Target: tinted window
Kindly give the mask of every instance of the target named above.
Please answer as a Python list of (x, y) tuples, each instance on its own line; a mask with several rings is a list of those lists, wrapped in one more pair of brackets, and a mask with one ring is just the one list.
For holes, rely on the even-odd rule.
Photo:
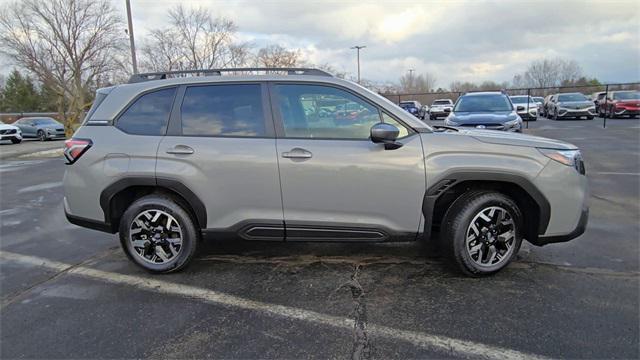
[(558, 101), (561, 102), (580, 101), (586, 101), (588, 100), (585, 95), (579, 94), (562, 94), (558, 96)]
[(438, 100), (434, 101), (432, 105), (451, 105), (451, 102), (447, 100)]
[(265, 136), (265, 122), (262, 104), (261, 87), (258, 83), (242, 85), (216, 85), (191, 87), (187, 88), (181, 108), (182, 126), (183, 135), (222, 136)]
[(368, 139), (370, 135), (370, 128), (381, 121), (380, 115), (377, 108), (349, 92), (332, 87), (313, 85), (276, 85), (276, 91), (284, 128), (285, 136), (303, 138), (357, 139)]
[(454, 112), (484, 112), (507, 111), (512, 111), (512, 106), (507, 97), (503, 95), (472, 95), (470, 96), (462, 96), (458, 101), (454, 109)]
[(148, 93), (137, 99), (119, 118), (116, 125), (120, 129), (130, 134), (145, 135), (165, 135), (167, 124), (175, 92), (175, 88), (170, 88)]

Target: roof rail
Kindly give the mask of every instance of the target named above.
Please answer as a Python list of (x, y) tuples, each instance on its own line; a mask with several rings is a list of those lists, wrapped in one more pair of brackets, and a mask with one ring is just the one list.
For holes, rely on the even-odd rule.
[(224, 73), (250, 73), (254, 72), (273, 73), (285, 73), (288, 75), (306, 75), (325, 76), (332, 77), (331, 74), (322, 70), (311, 68), (290, 68), (281, 67), (277, 68), (236, 68), (214, 69), (182, 70), (177, 71), (155, 72), (135, 74), (130, 77), (128, 83), (135, 83), (154, 80), (166, 79), (172, 77), (183, 77), (187, 75), (198, 76), (220, 76)]

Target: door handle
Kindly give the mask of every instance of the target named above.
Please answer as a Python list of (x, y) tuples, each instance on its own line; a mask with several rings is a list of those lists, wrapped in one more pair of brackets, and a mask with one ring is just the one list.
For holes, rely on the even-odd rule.
[(283, 158), (294, 158), (305, 159), (312, 158), (312, 153), (304, 149), (300, 148), (294, 148), (287, 152), (283, 152), (282, 155)]
[(194, 149), (188, 146), (184, 145), (177, 145), (172, 148), (167, 149), (166, 152), (167, 154), (186, 155), (192, 154), (194, 153)]

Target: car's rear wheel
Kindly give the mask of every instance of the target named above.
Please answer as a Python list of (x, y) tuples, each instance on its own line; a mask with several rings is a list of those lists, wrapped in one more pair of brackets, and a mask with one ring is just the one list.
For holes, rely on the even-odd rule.
[(482, 276), (494, 274), (509, 264), (518, 252), (522, 241), (522, 214), (516, 203), (509, 197), (501, 193), (490, 191), (470, 191), (456, 200), (448, 210), (443, 221), (443, 229), (442, 234), (445, 249), (463, 273), (472, 276)]
[(151, 194), (137, 200), (126, 210), (121, 219), (119, 228), (121, 245), (128, 258), (145, 270), (155, 273), (166, 273), (178, 271), (185, 267), (191, 260), (195, 254), (200, 238), (200, 234), (191, 216), (179, 203), (169, 196), (158, 194)]

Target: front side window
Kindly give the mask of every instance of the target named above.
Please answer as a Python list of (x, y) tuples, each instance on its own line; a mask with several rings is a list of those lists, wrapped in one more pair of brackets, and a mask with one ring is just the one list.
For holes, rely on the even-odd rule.
[(121, 115), (117, 121), (116, 126), (120, 129), (129, 134), (142, 135), (164, 135), (166, 131), (168, 121), (175, 93), (175, 88), (169, 88), (148, 93), (141, 96)]
[(230, 84), (228, 85), (213, 85), (188, 87), (185, 93), (181, 108), (182, 134), (189, 136), (224, 136), (257, 137), (266, 135), (265, 120), (262, 103), (261, 84)]
[(329, 86), (292, 84), (288, 85), (282, 84), (275, 86), (277, 97), (277, 103), (281, 116), (286, 137), (301, 138), (350, 139), (368, 139), (370, 135), (370, 128), (381, 121), (380, 113), (377, 108), (360, 98), (346, 91)]

